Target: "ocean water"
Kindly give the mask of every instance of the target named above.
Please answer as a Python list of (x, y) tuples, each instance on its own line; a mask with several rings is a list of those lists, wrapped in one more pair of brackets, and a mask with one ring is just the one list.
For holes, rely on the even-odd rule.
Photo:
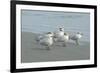
[(83, 34), (83, 38), (80, 40), (89, 41), (90, 41), (90, 15), (89, 13), (77, 12), (65, 12), (47, 11), (31, 10), (21, 10), (21, 30), (24, 32), (29, 32), (38, 33), (42, 33), (52, 31), (50, 32), (57, 31), (58, 28), (60, 27), (64, 27), (65, 31), (68, 32), (66, 31), (71, 32), (82, 32)]

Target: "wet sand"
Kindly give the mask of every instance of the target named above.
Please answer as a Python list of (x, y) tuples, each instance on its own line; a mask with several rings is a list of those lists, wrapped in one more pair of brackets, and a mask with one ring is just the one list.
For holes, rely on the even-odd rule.
[(57, 43), (52, 45), (50, 48), (50, 50), (48, 50), (43, 46), (39, 45), (35, 40), (35, 39), (37, 36), (37, 34), (29, 32), (22, 32), (21, 37), (22, 38), (21, 43), (21, 62), (24, 63), (38, 62), (42, 62), (55, 61), (70, 61), (74, 60), (72, 61), (77, 60), (86, 60), (90, 59), (90, 43), (85, 41), (80, 41), (80, 45), (76, 45), (75, 43), (70, 41), (68, 42), (66, 47), (64, 47), (60, 44), (62, 43)]

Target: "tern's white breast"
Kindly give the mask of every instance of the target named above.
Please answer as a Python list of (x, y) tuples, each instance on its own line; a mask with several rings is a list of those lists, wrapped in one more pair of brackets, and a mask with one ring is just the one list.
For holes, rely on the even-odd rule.
[(64, 32), (62, 31), (57, 31), (59, 32), (55, 32), (54, 35), (56, 37), (60, 37), (64, 35)]
[(82, 36), (81, 34), (76, 34), (76, 36), (79, 40)]
[(54, 41), (61, 42), (67, 42), (69, 40), (69, 36), (68, 35), (65, 35), (61, 36), (55, 39), (57, 40)]
[(53, 44), (53, 40), (51, 36), (46, 35), (46, 36), (41, 39), (40, 39), (39, 43), (42, 45), (49, 46)]

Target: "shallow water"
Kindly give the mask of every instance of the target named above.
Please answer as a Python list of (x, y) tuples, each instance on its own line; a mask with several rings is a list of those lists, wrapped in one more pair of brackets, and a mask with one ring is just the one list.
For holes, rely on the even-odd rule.
[(22, 28), (21, 26), (22, 30), (23, 31), (27, 32), (42, 33), (50, 31), (56, 31), (59, 26), (63, 26), (65, 30), (65, 31), (72, 32), (82, 32), (84, 35), (82, 39), (81, 40), (87, 41), (91, 40), (89, 39), (90, 37), (90, 14), (88, 13), (68, 12), (62, 12), (46, 11), (38, 11), (26, 10), (22, 10), (21, 13), (21, 18)]

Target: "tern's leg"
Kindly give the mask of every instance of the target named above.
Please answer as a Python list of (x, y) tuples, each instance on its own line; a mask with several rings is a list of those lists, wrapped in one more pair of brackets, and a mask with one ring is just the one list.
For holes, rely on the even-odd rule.
[(48, 49), (46, 50), (50, 50), (50, 46), (45, 47)]
[(63, 42), (62, 46), (63, 44), (63, 47), (66, 47), (66, 42)]
[(76, 43), (76, 45), (79, 45), (79, 40), (77, 38)]

